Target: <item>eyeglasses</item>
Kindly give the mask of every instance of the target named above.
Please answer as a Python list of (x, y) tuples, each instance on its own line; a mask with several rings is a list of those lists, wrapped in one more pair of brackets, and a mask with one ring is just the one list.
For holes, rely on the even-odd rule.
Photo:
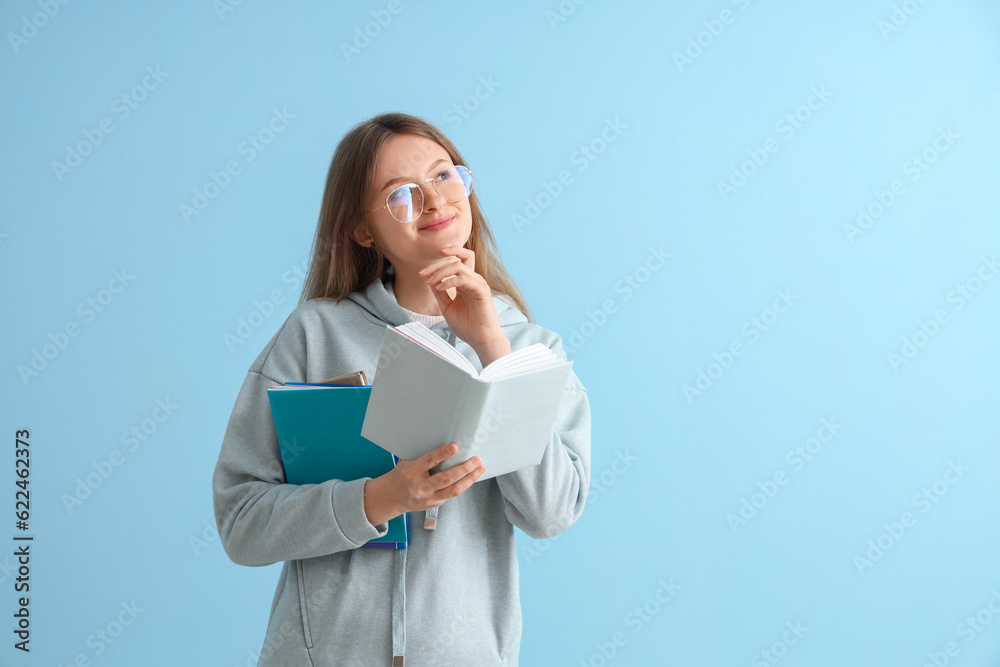
[(410, 223), (422, 214), (424, 202), (423, 190), (419, 185), (431, 181), (436, 192), (450, 203), (455, 203), (468, 197), (472, 191), (472, 178), (471, 173), (465, 166), (457, 165), (446, 168), (435, 177), (427, 179), (419, 184), (411, 183), (404, 184), (393, 190), (386, 198), (386, 205), (370, 212), (374, 212), (387, 208), (394, 219), (404, 223)]

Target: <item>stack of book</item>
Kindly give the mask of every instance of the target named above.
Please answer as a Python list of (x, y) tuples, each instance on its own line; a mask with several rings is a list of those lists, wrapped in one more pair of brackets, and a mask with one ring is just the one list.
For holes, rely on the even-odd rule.
[[(378, 477), (393, 469), (399, 459), (360, 435), (361, 427), (370, 397), (371, 388), (365, 373), (361, 371), (319, 383), (287, 383), (270, 387), (268, 393), (287, 484), (317, 484), (332, 479), (352, 480), (364, 477)], [(405, 548), (409, 541), (409, 526), (408, 513), (389, 520), (387, 534), (366, 543), (365, 547), (397, 549)]]

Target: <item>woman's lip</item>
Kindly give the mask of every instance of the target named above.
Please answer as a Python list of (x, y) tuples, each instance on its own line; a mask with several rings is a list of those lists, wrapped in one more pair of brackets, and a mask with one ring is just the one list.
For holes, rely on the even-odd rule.
[(454, 220), (454, 216), (452, 216), (444, 220), (439, 223), (428, 225), (420, 229), (420, 231), (436, 231), (447, 228), (451, 225)]

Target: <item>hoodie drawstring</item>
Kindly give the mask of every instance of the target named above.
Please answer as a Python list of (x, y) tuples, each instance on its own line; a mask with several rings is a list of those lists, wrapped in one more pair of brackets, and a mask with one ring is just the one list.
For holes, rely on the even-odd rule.
[(425, 511), (425, 517), (424, 528), (428, 530), (434, 530), (436, 527), (437, 516), (440, 505), (426, 510)]
[[(392, 667), (404, 667), (405, 641), (405, 567), (408, 548), (395, 549), (394, 576), (394, 584), (392, 604), (392, 648), (393, 654)], [(440, 505), (425, 510), (424, 528), (428, 530), (436, 530), (437, 517)], [(448, 338), (449, 343), (454, 347), (456, 338), (454, 332), (450, 330)]]
[(392, 607), (392, 644), (393, 656), (392, 667), (403, 667), (404, 661), (405, 639), (405, 567), (407, 548), (395, 550), (395, 577)]
[[(395, 560), (394, 585), (392, 607), (392, 642), (393, 658), (392, 667), (404, 667), (405, 639), (405, 571), (406, 557), (408, 548), (395, 550)], [(433, 531), (436, 526), (436, 519), (440, 505), (426, 510), (424, 528)]]

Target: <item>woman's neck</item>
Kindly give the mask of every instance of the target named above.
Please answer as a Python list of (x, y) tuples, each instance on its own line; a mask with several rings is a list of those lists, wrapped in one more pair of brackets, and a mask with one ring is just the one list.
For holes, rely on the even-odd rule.
[[(403, 274), (396, 267), (393, 289), (398, 305), (403, 308), (423, 315), (438, 316), (442, 315), (439, 304), (426, 280), (415, 273), (411, 275)], [(446, 292), (453, 299), (456, 292), (456, 288), (449, 288)]]

